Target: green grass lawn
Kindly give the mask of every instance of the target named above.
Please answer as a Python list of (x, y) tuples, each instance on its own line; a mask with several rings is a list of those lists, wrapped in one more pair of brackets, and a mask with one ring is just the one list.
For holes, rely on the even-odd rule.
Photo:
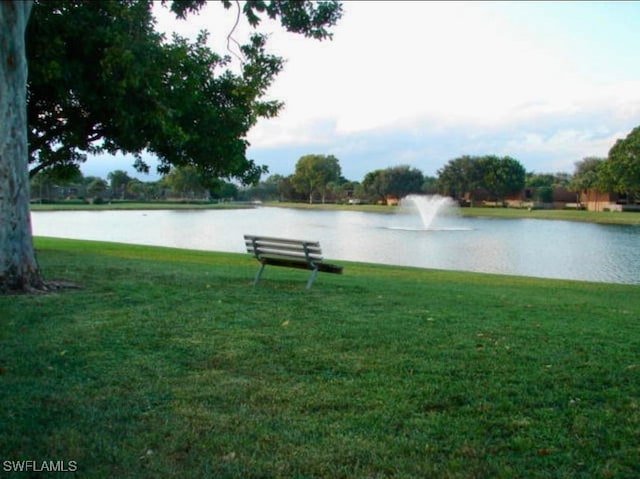
[(250, 284), (259, 264), (248, 255), (38, 238), (38, 259), (48, 279), (67, 280), (83, 287), (49, 294), (0, 297), (0, 477), (51, 477), (55, 475), (8, 472), (6, 460), (63, 460), (77, 463), (77, 478), (151, 478), (640, 478), (640, 286), (588, 283), (345, 263), (344, 275), (320, 274), (312, 290), (305, 290), (306, 272), (268, 266), (258, 288)]

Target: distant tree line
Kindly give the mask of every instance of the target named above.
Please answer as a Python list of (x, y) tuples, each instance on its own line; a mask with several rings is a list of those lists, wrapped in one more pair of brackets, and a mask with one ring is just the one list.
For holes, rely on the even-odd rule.
[[(410, 194), (440, 194), (449, 196), (461, 202), (469, 201), (473, 204), (474, 194), (502, 203), (509, 194), (520, 192), (528, 188), (532, 191), (532, 200), (551, 203), (553, 190), (560, 187), (568, 189), (572, 176), (567, 173), (552, 173), (544, 174), (528, 173), (518, 161), (510, 157), (484, 156), (465, 156), (451, 160), (433, 176), (425, 175), (420, 169), (407, 165), (399, 165), (372, 171), (366, 174), (361, 182), (348, 180), (340, 174), (339, 162), (334, 156), (306, 155), (297, 162), (295, 173), (289, 176), (273, 175), (255, 185), (240, 190), (240, 195), (245, 199), (265, 201), (346, 202), (383, 203), (391, 199), (399, 199)], [(332, 171), (330, 175), (322, 176), (328, 171)]]
[(347, 180), (341, 176), (339, 162), (334, 156), (306, 155), (297, 162), (295, 174), (289, 176), (273, 175), (253, 186), (243, 189), (240, 193), (246, 197), (261, 200), (325, 201), (340, 202), (355, 201), (382, 202), (391, 197), (399, 198), (414, 193), (447, 195), (461, 202), (467, 201), (473, 204), (475, 198), (486, 198), (502, 204), (509, 195), (525, 192), (528, 200), (543, 203), (552, 203), (554, 191), (561, 190), (574, 193), (577, 202), (580, 193), (590, 190), (623, 194), (629, 203), (640, 203), (640, 126), (629, 133), (627, 137), (616, 142), (606, 158), (588, 157), (574, 163), (574, 172), (545, 173), (527, 172), (519, 161), (509, 156), (499, 157), (495, 155), (473, 156), (466, 155), (450, 160), (438, 171), (436, 177), (425, 176), (419, 169), (405, 164), (372, 171), (366, 174), (361, 182)]
[(435, 177), (426, 176), (417, 168), (407, 165), (399, 165), (367, 172), (361, 181), (348, 180), (343, 176), (339, 159), (332, 155), (310, 154), (300, 157), (291, 176), (272, 175), (251, 185), (242, 185), (210, 177), (194, 166), (173, 167), (160, 181), (143, 182), (120, 170), (112, 171), (106, 178), (84, 177), (78, 172), (71, 178), (61, 179), (52, 171), (43, 171), (34, 176), (31, 182), (31, 198), (44, 200), (54, 197), (86, 197), (93, 201), (116, 200), (204, 199), (217, 200), (324, 202), (340, 203), (355, 202), (380, 203), (392, 198), (398, 199), (410, 194), (442, 194), (471, 205), (479, 198), (502, 203), (510, 196), (526, 190), (529, 200), (544, 203), (552, 203), (554, 191), (560, 188), (576, 194), (590, 190), (617, 192), (627, 195), (630, 202), (637, 202), (640, 198), (640, 128), (636, 128), (623, 140), (618, 140), (606, 158), (588, 157), (576, 162), (574, 173), (528, 173), (519, 161), (509, 156), (501, 157), (495, 155), (473, 156), (465, 155), (451, 160), (438, 170)]
[(165, 200), (232, 200), (238, 198), (238, 185), (218, 179), (212, 180), (205, 177), (194, 167), (186, 166), (172, 169), (158, 181), (144, 182), (131, 176), (123, 170), (115, 170), (109, 173), (106, 179), (94, 176), (84, 176), (77, 170), (73, 175), (60, 178), (50, 171), (44, 171), (37, 174), (31, 179), (31, 201), (42, 202), (72, 200), (100, 203), (107, 201), (124, 200), (144, 201)]

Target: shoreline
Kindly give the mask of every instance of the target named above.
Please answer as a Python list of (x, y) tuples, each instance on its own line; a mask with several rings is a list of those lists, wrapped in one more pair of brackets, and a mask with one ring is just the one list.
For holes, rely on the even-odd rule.
[[(177, 201), (157, 202), (117, 202), (98, 204), (97, 205), (74, 202), (46, 203), (46, 204), (31, 203), (31, 211), (96, 211), (119, 210), (159, 210), (226, 209), (247, 209), (259, 207), (270, 207), (304, 209), (391, 214), (396, 213), (398, 207), (382, 205), (361, 205), (279, 202), (268, 202), (259, 204), (244, 202), (229, 202), (221, 203)], [(500, 219), (531, 219), (582, 222), (602, 224), (640, 226), (640, 212), (594, 212), (582, 210), (525, 209), (512, 208), (478, 207), (462, 207), (458, 210), (463, 217), (484, 217)]]

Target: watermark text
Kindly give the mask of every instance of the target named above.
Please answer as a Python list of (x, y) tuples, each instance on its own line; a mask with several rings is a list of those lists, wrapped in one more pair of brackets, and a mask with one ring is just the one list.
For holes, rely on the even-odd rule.
[(76, 472), (78, 469), (77, 461), (55, 460), (2, 460), (1, 465), (1, 469), (5, 472)]

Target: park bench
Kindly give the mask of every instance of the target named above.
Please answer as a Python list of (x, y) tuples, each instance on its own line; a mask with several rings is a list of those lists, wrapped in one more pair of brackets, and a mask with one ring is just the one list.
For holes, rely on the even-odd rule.
[(254, 255), (261, 265), (254, 279), (254, 286), (258, 283), (266, 265), (271, 265), (311, 270), (311, 274), (306, 287), (310, 289), (319, 271), (328, 273), (341, 274), (343, 270), (342, 266), (324, 263), (319, 242), (248, 235), (244, 235), (245, 242), (248, 252)]

